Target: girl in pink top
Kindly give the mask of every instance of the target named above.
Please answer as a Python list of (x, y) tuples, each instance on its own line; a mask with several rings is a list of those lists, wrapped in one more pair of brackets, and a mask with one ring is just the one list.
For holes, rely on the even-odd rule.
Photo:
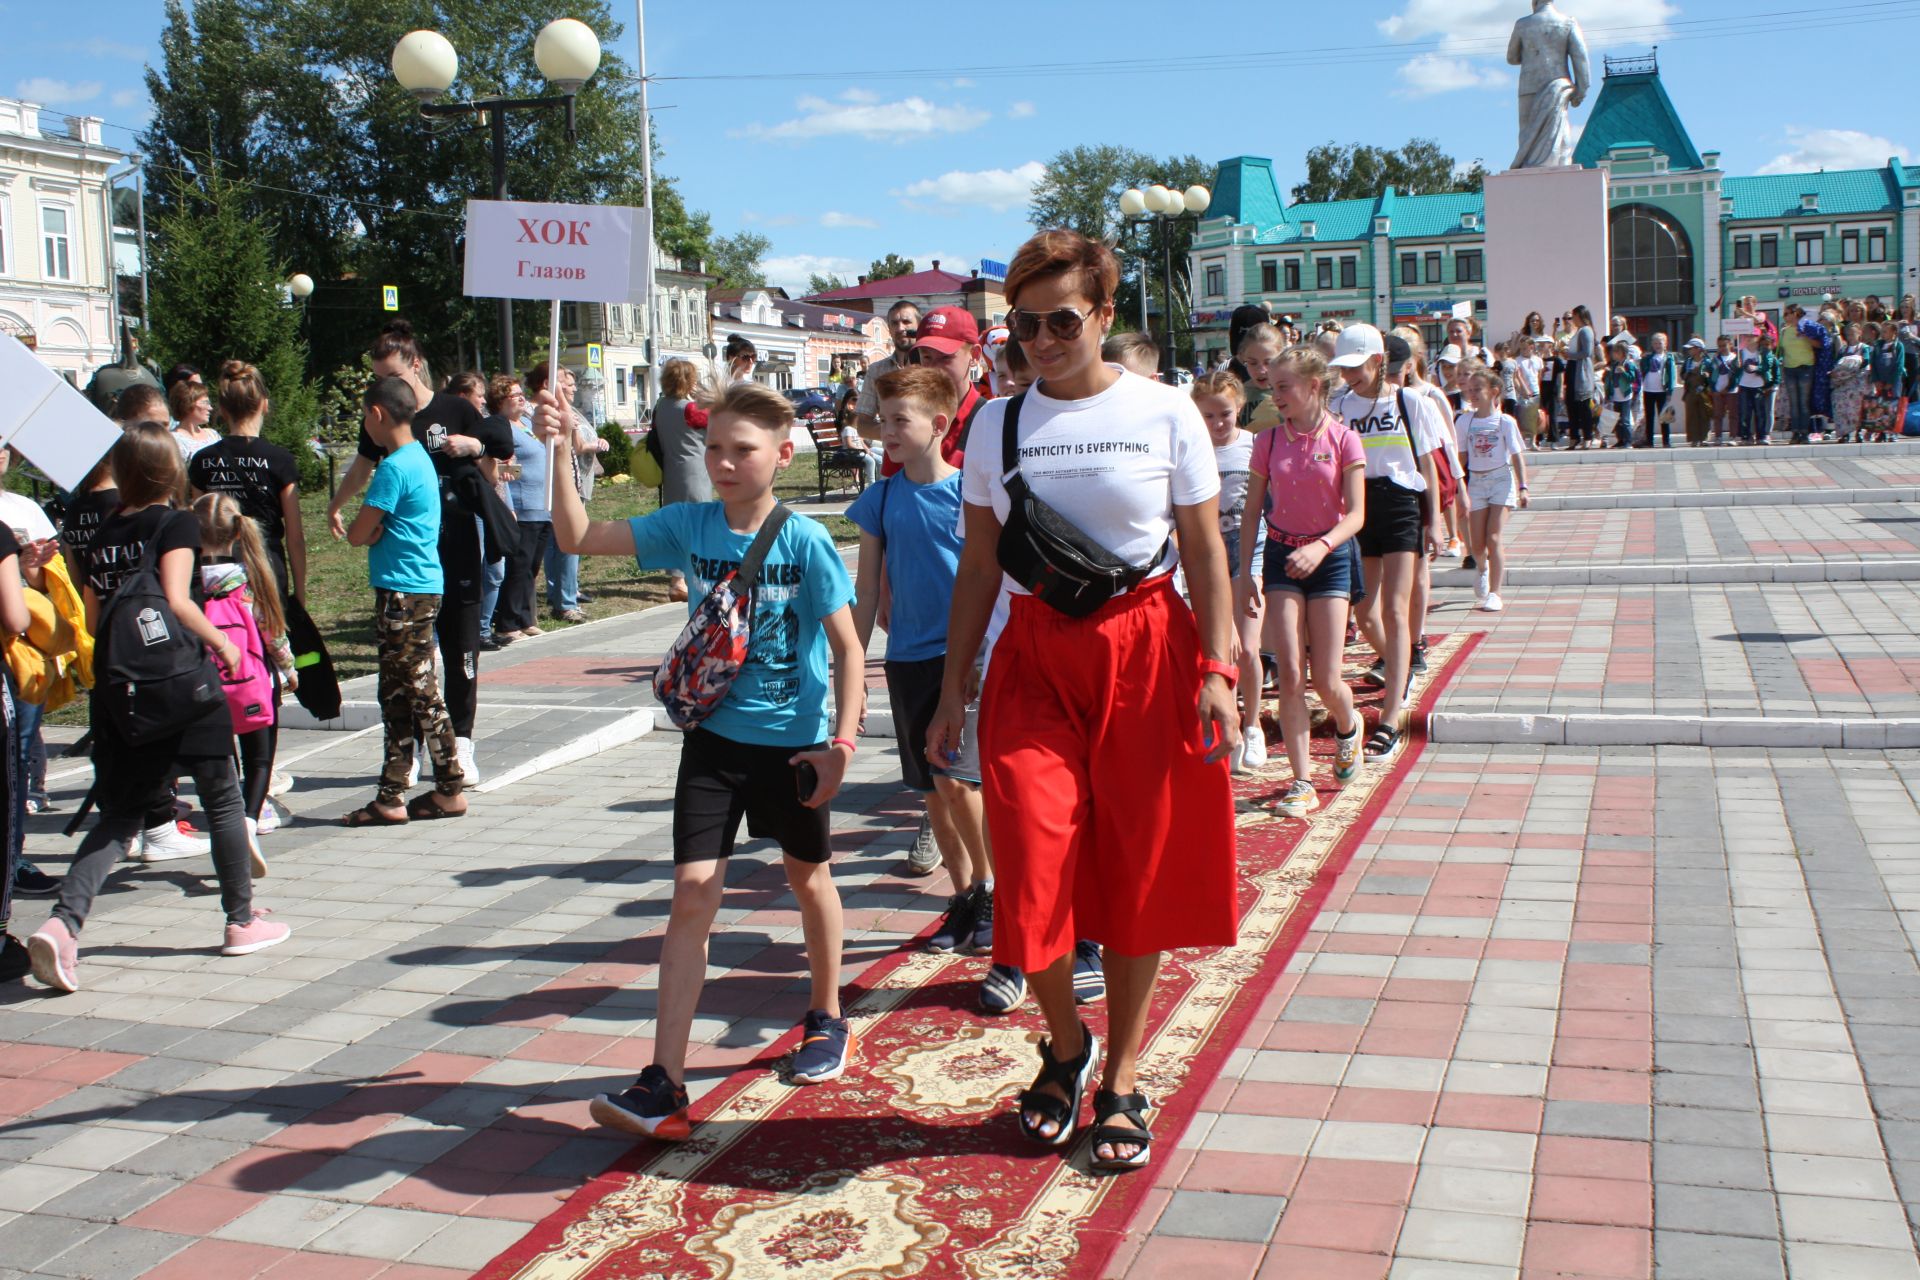
[(1244, 546), (1261, 532), (1257, 522), (1265, 515), (1269, 545), (1261, 575), (1242, 564), (1235, 584), (1239, 610), (1255, 617), (1266, 604), (1265, 647), (1275, 654), (1280, 723), (1294, 777), (1274, 805), (1286, 816), (1302, 817), (1319, 806), (1308, 755), (1310, 715), (1305, 699), (1307, 656), (1311, 652), (1314, 683), (1336, 733), (1335, 781), (1343, 783), (1355, 776), (1361, 760), (1363, 723), (1341, 674), (1351, 589), (1358, 569), (1349, 543), (1363, 525), (1365, 461), (1361, 439), (1327, 410), (1328, 369), (1323, 357), (1311, 348), (1293, 347), (1281, 354), (1269, 374), (1282, 423), (1261, 433), (1253, 447), (1242, 537)]

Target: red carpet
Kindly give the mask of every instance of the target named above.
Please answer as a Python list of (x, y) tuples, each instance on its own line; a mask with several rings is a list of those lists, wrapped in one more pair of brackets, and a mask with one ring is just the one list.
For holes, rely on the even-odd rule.
[[(478, 1274), (488, 1280), (889, 1280), (904, 1277), (1098, 1278), (1153, 1180), (1151, 1172), (1114, 1178), (1089, 1175), (1084, 1135), (1064, 1159), (1021, 1140), (1010, 1099), (1034, 1074), (1042, 1022), (1031, 1000), (1009, 1018), (991, 1020), (977, 1013), (976, 989), (987, 960), (902, 951), (869, 968), (849, 1005), (862, 1053), (843, 1078), (826, 1086), (793, 1088), (779, 1074), (796, 1036), (790, 1036), (696, 1104), (694, 1138), (677, 1146), (641, 1145)], [(1477, 638), (1455, 636), (1432, 645), (1433, 674), (1419, 692), (1409, 746), (1391, 768), (1368, 767), (1344, 791), (1331, 788), (1330, 761), (1318, 770), (1324, 807), (1308, 821), (1277, 818), (1265, 809), (1289, 777), (1281, 749), (1261, 777), (1238, 780), (1242, 925), (1235, 947), (1168, 955), (1142, 1060), (1142, 1088), (1164, 1104), (1152, 1123), (1168, 1147), (1184, 1127), (1354, 850), (1422, 749), (1420, 723)], [(1332, 741), (1322, 731), (1312, 744), (1317, 757), (1331, 757)], [(1093, 1005), (1087, 1020), (1104, 1037), (1104, 1005)]]

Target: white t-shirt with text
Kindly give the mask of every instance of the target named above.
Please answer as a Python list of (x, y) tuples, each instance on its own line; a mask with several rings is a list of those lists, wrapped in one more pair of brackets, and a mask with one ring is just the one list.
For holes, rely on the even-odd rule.
[[(1403, 488), (1423, 493), (1427, 486), (1417, 459), (1439, 447), (1446, 437), (1445, 422), (1426, 395), (1418, 388), (1397, 388), (1385, 384), (1378, 399), (1368, 399), (1349, 389), (1331, 397), (1329, 410), (1359, 436), (1365, 452), (1367, 480), (1388, 479)], [(1400, 405), (1402, 396), (1413, 419), (1410, 425), (1402, 420)]]

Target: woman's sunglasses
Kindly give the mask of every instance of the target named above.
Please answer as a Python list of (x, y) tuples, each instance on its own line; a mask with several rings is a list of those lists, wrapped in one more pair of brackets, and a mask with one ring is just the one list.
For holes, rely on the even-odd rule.
[(1094, 312), (1068, 307), (1044, 313), (1014, 310), (1008, 314), (1007, 321), (1012, 337), (1019, 342), (1030, 342), (1037, 337), (1043, 324), (1052, 336), (1063, 341), (1070, 341), (1080, 336), (1085, 322)]

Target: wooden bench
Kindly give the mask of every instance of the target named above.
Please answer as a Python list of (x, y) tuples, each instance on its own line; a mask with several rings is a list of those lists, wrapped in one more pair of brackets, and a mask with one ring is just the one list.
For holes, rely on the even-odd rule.
[(863, 491), (866, 480), (865, 452), (842, 445), (839, 431), (830, 417), (822, 416), (801, 420), (813, 440), (818, 460), (819, 500), (824, 502), (827, 495), (827, 480), (830, 473), (848, 475), (853, 481), (857, 491)]

